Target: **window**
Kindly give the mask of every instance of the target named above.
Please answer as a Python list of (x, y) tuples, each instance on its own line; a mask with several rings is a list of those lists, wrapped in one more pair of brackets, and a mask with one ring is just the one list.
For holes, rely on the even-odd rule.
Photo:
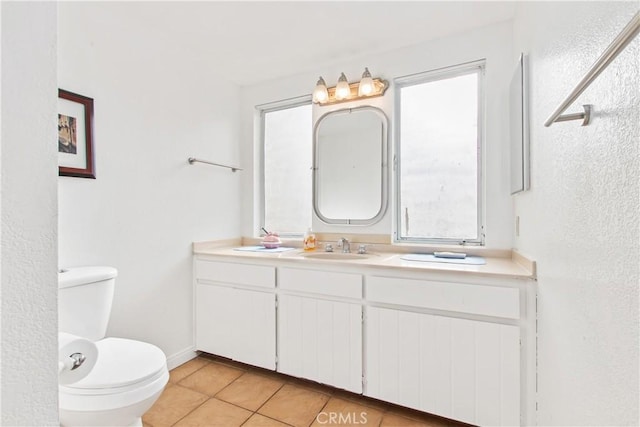
[(278, 232), (282, 235), (301, 235), (311, 225), (312, 189), (312, 118), (311, 99), (306, 97), (302, 99), (281, 102), (259, 107), (262, 119), (263, 187), (263, 217), (262, 226), (270, 231)]
[(396, 128), (396, 162), (397, 203), (396, 210), (396, 241), (430, 241), (436, 243), (483, 243), (481, 174), (482, 144), (483, 91), (484, 61), (395, 79), (397, 93)]

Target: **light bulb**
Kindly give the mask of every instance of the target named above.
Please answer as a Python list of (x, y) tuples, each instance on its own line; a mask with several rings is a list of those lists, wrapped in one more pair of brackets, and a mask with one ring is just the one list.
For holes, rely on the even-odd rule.
[(321, 76), (319, 79), (313, 92), (313, 102), (318, 103), (322, 103), (327, 101), (328, 97), (328, 92), (325, 81)]
[(374, 83), (368, 68), (365, 68), (362, 78), (359, 84), (358, 95), (361, 96), (368, 96), (372, 94), (374, 90)]
[(346, 99), (350, 94), (351, 93), (349, 85), (346, 77), (344, 73), (341, 73), (341, 75), (336, 86), (335, 95), (336, 99), (341, 100)]

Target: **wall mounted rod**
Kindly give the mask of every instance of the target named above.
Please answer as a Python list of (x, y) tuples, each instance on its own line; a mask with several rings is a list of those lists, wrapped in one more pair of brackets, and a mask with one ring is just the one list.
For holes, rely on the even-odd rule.
[(592, 66), (583, 78), (568, 96), (549, 117), (543, 126), (548, 127), (555, 122), (561, 121), (584, 119), (584, 116), (580, 117), (574, 115), (570, 118), (561, 119), (561, 115), (589, 86), (600, 74), (617, 56), (636, 37), (640, 31), (640, 12), (637, 12), (631, 20)]
[(189, 164), (192, 164), (196, 162), (203, 163), (220, 167), (231, 169), (232, 172), (240, 171), (244, 170), (241, 168), (220, 164), (204, 160), (198, 159), (193, 157), (189, 157), (188, 160)]

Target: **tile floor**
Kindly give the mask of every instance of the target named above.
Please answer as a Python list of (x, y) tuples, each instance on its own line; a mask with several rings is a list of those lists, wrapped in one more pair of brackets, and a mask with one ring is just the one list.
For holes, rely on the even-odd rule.
[(422, 426), (427, 427), (466, 426), (464, 424), (415, 411), (312, 382), (299, 379), (209, 355), (200, 356), (170, 371), (170, 380), (162, 395), (155, 404), (143, 417), (144, 427), (185, 426), (220, 426), (224, 427), (285, 426), (303, 427), (332, 426), (374, 426), (387, 427)]

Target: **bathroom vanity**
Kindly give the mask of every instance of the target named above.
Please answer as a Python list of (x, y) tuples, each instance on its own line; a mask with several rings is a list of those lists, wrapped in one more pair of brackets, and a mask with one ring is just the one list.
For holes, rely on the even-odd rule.
[(374, 398), (476, 425), (532, 425), (535, 382), (535, 265), (516, 254), (514, 258), (488, 258), (485, 266), (403, 261), (398, 253), (382, 252), (363, 257), (310, 257), (298, 249), (278, 254), (234, 251), (232, 247), (209, 247), (205, 244), (195, 244), (194, 249), (195, 349), (286, 374), (315, 381)]

